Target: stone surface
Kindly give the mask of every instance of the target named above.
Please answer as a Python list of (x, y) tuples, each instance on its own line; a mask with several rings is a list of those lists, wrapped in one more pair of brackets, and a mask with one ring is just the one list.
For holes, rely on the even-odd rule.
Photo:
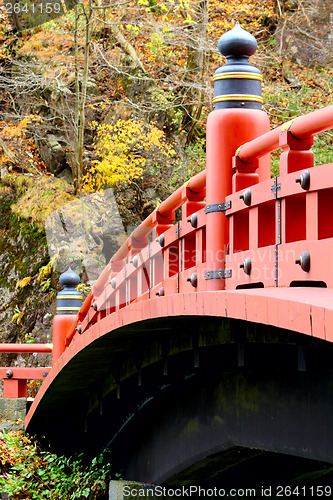
[(1, 419), (8, 419), (12, 420), (23, 419), (25, 418), (26, 410), (26, 398), (0, 398), (0, 415)]
[(282, 56), (302, 65), (312, 66), (332, 64), (333, 60), (333, 0), (304, 0), (301, 4), (298, 2), (293, 5), (289, 1), (290, 7), (290, 11), (285, 12), (278, 29), (276, 35), (280, 48)]
[(46, 232), (49, 251), (51, 256), (59, 252), (61, 256), (57, 263), (57, 270), (63, 273), (69, 266), (78, 274), (85, 274), (90, 283), (96, 280), (109, 260), (123, 242), (123, 238), (125, 231), (118, 210), (112, 189), (107, 190), (82, 197), (62, 207), (61, 211), (56, 211), (46, 220)]
[(35, 138), (36, 143), (41, 157), (47, 166), (50, 172), (56, 175), (60, 174), (67, 166), (66, 157), (65, 151), (57, 139), (53, 134), (49, 134), (44, 137), (40, 138)]
[[(46, 294), (42, 290), (39, 283), (32, 281), (32, 285), (23, 289), (16, 285), (22, 279), (29, 276), (36, 276), (40, 268), (48, 262), (48, 252), (45, 233), (23, 218), (17, 216), (13, 211), (13, 207), (18, 200), (16, 193), (12, 188), (8, 193), (3, 193), (0, 197), (0, 342), (10, 342), (21, 341), (25, 342), (30, 338), (42, 343), (49, 342), (52, 338), (51, 333), (52, 321), (47, 321), (43, 319), (50, 306)], [(39, 363), (47, 367), (51, 362), (43, 359), (46, 355), (25, 354), (23, 358), (11, 353), (1, 353), (1, 366), (35, 366)], [(17, 323), (14, 316), (19, 311), (24, 313), (21, 322)], [(2, 395), (2, 389), (0, 383), (0, 395)], [(30, 293), (34, 286), (34, 294)], [(25, 333), (29, 336), (24, 340)], [(29, 295), (29, 304), (26, 303)]]
[[(154, 485), (135, 482), (124, 481), (111, 481), (109, 487), (109, 500), (123, 500), (127, 499), (134, 500), (145, 500), (147, 499), (154, 500), (161, 497), (161, 495), (155, 495), (154, 492), (156, 488)], [(168, 496), (163, 495), (163, 499), (168, 499)]]
[(4, 431), (6, 432), (22, 430), (24, 429), (24, 421), (26, 414), (26, 398), (0, 398), (0, 431)]

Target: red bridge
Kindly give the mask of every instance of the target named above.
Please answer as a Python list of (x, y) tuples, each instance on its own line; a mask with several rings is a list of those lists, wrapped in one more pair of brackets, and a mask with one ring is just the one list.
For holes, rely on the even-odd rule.
[[(215, 109), (209, 116), (207, 126), (207, 168), (187, 182), (159, 206), (133, 233), (110, 261), (81, 307), (74, 273), (63, 274), (64, 291), (58, 295), (59, 309), (54, 324), (53, 365), (26, 418), (27, 431), (45, 436), (60, 451), (85, 450), (92, 453), (110, 446), (116, 464), (123, 470), (123, 477), (167, 484), (213, 478), (228, 469), (244, 473), (244, 463), (252, 462), (263, 472), (269, 461), (279, 457), (292, 476), (291, 456), (303, 464), (313, 460), (321, 470), (333, 462), (333, 266), (333, 164), (315, 165), (311, 149), (314, 135), (333, 127), (333, 106), (301, 116), (271, 131), (267, 114), (261, 110), (261, 74), (247, 59), (256, 49), (255, 39), (238, 26), (220, 38), (219, 48), (229, 61), (215, 73)], [(270, 153), (281, 147), (279, 175), (272, 179)], [(16, 378), (14, 367), (10, 382)]]

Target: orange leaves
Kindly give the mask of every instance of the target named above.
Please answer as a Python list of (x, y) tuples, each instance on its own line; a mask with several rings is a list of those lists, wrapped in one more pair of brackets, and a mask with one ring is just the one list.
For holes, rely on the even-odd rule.
[(3, 128), (0, 134), (0, 136), (4, 139), (11, 139), (15, 137), (20, 137), (25, 136), (25, 130), (30, 122), (31, 122), (31, 118), (23, 118), (19, 123), (15, 125), (11, 124)]
[(19, 56), (24, 56), (35, 57), (40, 61), (46, 61), (50, 62), (52, 66), (62, 63), (65, 64), (73, 63), (73, 55), (69, 55), (74, 52), (74, 45), (73, 36), (70, 34), (65, 34), (58, 31), (51, 32), (44, 30), (35, 33), (24, 42), (18, 53)]
[(237, 0), (231, 0), (221, 3), (220, 0), (210, 0), (209, 5), (209, 9), (211, 22), (209, 24), (209, 32), (211, 36), (218, 39), (224, 32), (234, 27), (236, 21), (239, 21), (243, 25), (242, 27), (250, 31), (255, 37), (262, 33), (263, 28), (265, 25), (265, 18), (276, 18), (275, 9), (275, 2), (271, 0), (266, 0), (262, 1), (256, 0), (250, 0), (246, 2)]
[(29, 285), (31, 281), (33, 278), (30, 276), (28, 276), (18, 281), (16, 285), (16, 289), (19, 288), (23, 288)]
[(4, 127), (0, 133), (0, 137), (3, 139), (11, 139), (17, 137), (25, 137), (25, 131), (30, 123), (33, 122), (37, 123), (42, 121), (42, 120), (39, 116), (35, 115), (28, 115), (30, 116), (24, 118), (17, 124), (10, 124)]

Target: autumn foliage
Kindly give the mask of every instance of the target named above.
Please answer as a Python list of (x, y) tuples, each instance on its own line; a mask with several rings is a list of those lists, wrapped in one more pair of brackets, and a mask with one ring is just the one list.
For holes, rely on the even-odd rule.
[(94, 161), (92, 166), (88, 171), (84, 178), (84, 191), (97, 191), (111, 186), (118, 182), (125, 181), (130, 182), (141, 175), (150, 162), (166, 161), (176, 153), (166, 141), (164, 132), (152, 124), (148, 124), (138, 120), (118, 120), (116, 123), (92, 124), (96, 131), (95, 153), (100, 159)]
[(27, 435), (19, 431), (0, 435), (0, 488), (3, 493), (8, 493), (11, 500), (34, 500), (49, 499), (56, 500), (65, 499), (72, 500), (79, 499), (96, 500), (104, 496), (107, 491), (111, 465), (107, 460), (106, 453), (100, 455), (87, 464), (82, 464), (82, 455), (76, 458), (67, 458), (63, 456), (58, 456), (50, 452), (41, 450), (39, 444)]

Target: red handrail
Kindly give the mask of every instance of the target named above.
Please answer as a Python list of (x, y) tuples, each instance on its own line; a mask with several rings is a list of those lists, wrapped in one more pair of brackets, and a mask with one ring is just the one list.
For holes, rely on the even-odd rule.
[[(205, 189), (206, 181), (206, 169), (193, 177), (178, 189), (159, 205), (157, 212), (160, 216), (167, 218), (184, 203), (184, 190), (187, 186), (192, 193), (200, 193)], [(156, 224), (156, 211), (154, 211), (134, 230), (132, 234), (113, 256), (111, 260), (111, 264), (124, 260), (129, 253), (132, 247), (131, 239), (139, 242), (144, 240), (150, 233)], [(94, 288), (100, 288), (100, 280), (103, 282), (104, 276), (102, 280), (103, 273), (95, 283)]]
[[(85, 318), (93, 301), (104, 289), (107, 281), (112, 277), (112, 273), (116, 274), (122, 269), (131, 250), (141, 248), (145, 245), (148, 236), (158, 224), (163, 224), (163, 217), (166, 225), (170, 224), (173, 212), (179, 208), (186, 201), (189, 191), (195, 194), (203, 194), (206, 186), (206, 171), (204, 170), (192, 178), (178, 189), (159, 205), (158, 209), (151, 213), (132, 233), (114, 255), (97, 280), (85, 301), (66, 337), (66, 345), (69, 345), (74, 336), (78, 323)], [(240, 147), (235, 154), (245, 163), (249, 163), (281, 147), (280, 138), (283, 131), (289, 131), (297, 139), (303, 139), (333, 127), (333, 105), (299, 117), (256, 138)]]
[(0, 353), (52, 353), (52, 344), (20, 344), (0, 343)]
[(112, 271), (120, 271), (123, 266), (124, 261), (133, 247), (133, 242), (143, 242), (157, 224), (156, 212), (162, 217), (169, 218), (172, 213), (183, 204), (186, 197), (186, 187), (194, 194), (200, 194), (205, 190), (206, 182), (206, 169), (194, 176), (159, 205), (158, 209), (153, 212), (135, 229), (131, 235), (118, 250), (114, 255), (109, 263), (104, 269), (94, 284), (92, 289), (85, 300), (74, 322), (66, 337), (66, 347), (70, 344), (75, 334), (78, 322), (82, 320), (86, 315), (91, 306), (94, 297), (99, 295), (104, 289), (106, 283)]
[(279, 140), (280, 134), (285, 130), (289, 130), (296, 139), (304, 139), (333, 127), (333, 105), (314, 111), (306, 115), (301, 116), (258, 137), (241, 146), (236, 153), (240, 160), (245, 163), (251, 163), (257, 159), (267, 154), (272, 152), (280, 147)]

